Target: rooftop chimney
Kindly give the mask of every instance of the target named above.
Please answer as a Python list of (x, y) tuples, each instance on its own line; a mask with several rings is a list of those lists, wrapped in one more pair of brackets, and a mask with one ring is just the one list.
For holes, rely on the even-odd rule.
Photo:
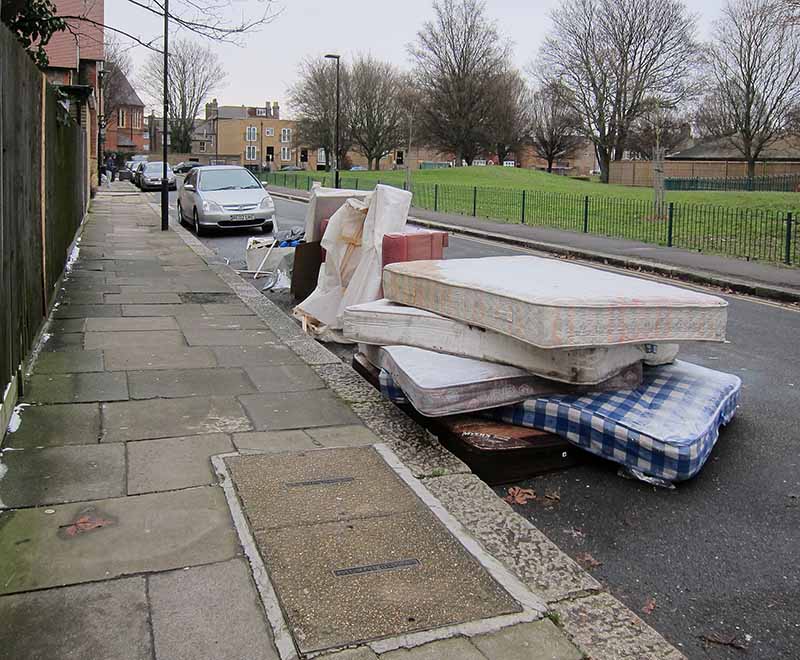
[(280, 119), (280, 115), (279, 104), (276, 100), (272, 104), (272, 117), (275, 119)]
[(210, 103), (205, 104), (205, 119), (210, 119), (217, 116), (218, 112), (218, 103), (216, 97)]

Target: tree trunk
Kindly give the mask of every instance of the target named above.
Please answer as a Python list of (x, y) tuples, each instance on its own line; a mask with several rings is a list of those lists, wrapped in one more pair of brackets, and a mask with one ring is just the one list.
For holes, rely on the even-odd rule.
[(375, 170), (378, 171), (380, 170), (380, 157), (376, 157), (374, 160)]
[(373, 158), (368, 156), (367, 159), (367, 169), (371, 171), (372, 169), (373, 171), (373, 165), (374, 161)]
[(547, 171), (548, 173), (552, 173), (552, 168), (554, 160), (555, 159), (551, 156), (547, 158)]
[(750, 181), (755, 177), (756, 171), (756, 159), (752, 157), (747, 159), (747, 176)]
[(609, 150), (602, 148), (597, 148), (597, 155), (601, 171), (600, 178), (601, 183), (609, 183), (609, 176), (611, 157)]
[(498, 159), (498, 165), (502, 165), (506, 159), (508, 152), (504, 145), (498, 144), (496, 148), (497, 155)]

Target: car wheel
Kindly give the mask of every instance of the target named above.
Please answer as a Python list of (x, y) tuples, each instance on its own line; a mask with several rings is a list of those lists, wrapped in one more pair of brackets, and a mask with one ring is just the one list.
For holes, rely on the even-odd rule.
[(185, 221), (180, 201), (179, 199), (176, 203), (176, 208), (178, 216), (179, 223), (182, 225), (185, 225)]
[(194, 209), (193, 215), (194, 229), (197, 236), (203, 236), (205, 233), (199, 221), (199, 217), (196, 209)]

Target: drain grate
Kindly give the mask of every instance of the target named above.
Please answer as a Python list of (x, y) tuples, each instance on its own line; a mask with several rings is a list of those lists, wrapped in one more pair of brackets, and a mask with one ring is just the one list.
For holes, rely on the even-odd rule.
[(337, 577), (341, 577), (389, 571), (404, 568), (421, 566), (419, 559), (405, 559), (380, 563), (361, 566), (357, 566), (333, 570), (333, 574)]

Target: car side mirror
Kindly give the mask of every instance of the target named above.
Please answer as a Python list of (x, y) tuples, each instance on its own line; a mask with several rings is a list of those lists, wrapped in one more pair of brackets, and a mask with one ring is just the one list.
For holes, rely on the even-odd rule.
[(266, 182), (262, 182), (262, 186), (264, 190), (268, 189), (268, 183)]
[(190, 191), (194, 191), (195, 190), (195, 186), (192, 184), (184, 184), (183, 186), (184, 190)]

